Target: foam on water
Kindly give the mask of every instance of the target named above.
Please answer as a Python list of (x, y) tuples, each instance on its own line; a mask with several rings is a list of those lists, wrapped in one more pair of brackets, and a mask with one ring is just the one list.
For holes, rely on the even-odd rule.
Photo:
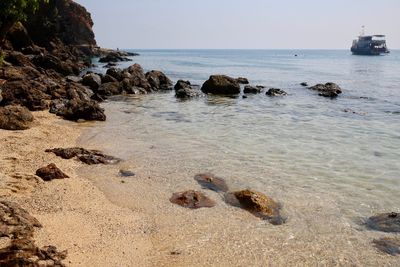
[[(382, 57), (364, 57), (352, 56), (346, 51), (243, 51), (239, 50), (183, 51), (139, 51), (143, 56), (132, 58), (146, 69), (161, 69), (174, 80), (187, 79), (200, 85), (210, 74), (221, 73), (237, 77), (248, 77), (252, 84), (283, 88), (289, 96), (272, 98), (259, 94), (244, 99), (211, 96), (185, 101), (175, 100), (173, 92), (129, 97), (117, 97), (104, 103), (108, 120), (87, 130), (81, 141), (83, 145), (103, 150), (109, 154), (125, 159), (120, 165), (103, 167), (84, 167), (81, 172), (106, 193), (110, 199), (119, 205), (142, 211), (145, 219), (142, 226), (154, 242), (153, 262), (159, 265), (221, 266), (310, 265), (397, 265), (400, 259), (381, 254), (371, 245), (372, 240), (387, 234), (366, 230), (361, 223), (363, 219), (380, 212), (399, 211), (400, 205), (400, 114), (400, 52), (394, 51), (391, 55)], [(283, 213), (289, 219), (284, 226), (273, 226), (223, 202), (221, 194), (209, 191), (204, 191), (218, 203), (215, 208), (192, 211), (173, 205), (168, 201), (172, 193), (191, 189), (202, 190), (193, 178), (197, 173), (212, 172), (226, 180), (231, 189), (251, 188), (265, 193), (283, 204)], [(326, 99), (299, 85), (303, 80), (311, 84), (330, 81), (338, 83), (345, 91), (338, 99)], [(121, 185), (118, 172), (121, 168), (133, 171), (136, 175)]]

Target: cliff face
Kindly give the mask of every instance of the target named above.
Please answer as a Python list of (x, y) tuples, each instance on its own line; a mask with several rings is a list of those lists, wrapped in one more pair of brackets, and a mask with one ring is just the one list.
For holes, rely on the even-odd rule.
[(8, 35), (9, 44), (11, 44), (14, 49), (19, 50), (29, 45), (34, 44), (38, 46), (43, 47), (50, 51), (67, 49), (72, 50), (76, 48), (87, 55), (92, 54), (94, 49), (97, 45), (95, 40), (95, 36), (92, 29), (93, 23), (91, 16), (84, 7), (71, 0), (50, 0), (48, 4), (42, 4), (35, 14), (28, 14), (28, 19), (22, 26), (19, 24), (10, 31)]
[(38, 11), (34, 14), (30, 15), (25, 25), (32, 40), (37, 44), (41, 46), (46, 46), (51, 41), (58, 39), (66, 45), (83, 46), (96, 46), (95, 36), (92, 30), (93, 22), (90, 15), (84, 7), (70, 0), (50, 0), (48, 4), (42, 4)]

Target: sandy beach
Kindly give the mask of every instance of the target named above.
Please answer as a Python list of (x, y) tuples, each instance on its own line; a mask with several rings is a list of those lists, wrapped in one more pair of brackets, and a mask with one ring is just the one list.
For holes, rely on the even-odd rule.
[[(0, 190), (2, 198), (18, 203), (41, 222), (43, 227), (35, 232), (35, 239), (38, 246), (55, 245), (60, 251), (67, 250), (68, 254), (65, 264), (69, 266), (145, 266), (149, 265), (147, 254), (151, 248), (151, 243), (139, 226), (144, 224), (141, 214), (128, 209), (119, 207), (110, 203), (100, 191), (88, 181), (76, 175), (76, 171), (82, 163), (72, 160), (63, 160), (50, 153), (45, 153), (46, 149), (54, 147), (74, 147), (81, 131), (76, 123), (64, 121), (46, 112), (35, 112), (36, 126), (26, 131), (10, 131), (0, 130), (1, 158), (0, 168), (2, 173)], [(33, 174), (39, 168), (47, 165), (53, 162), (62, 170), (69, 175), (69, 179), (45, 182)]]

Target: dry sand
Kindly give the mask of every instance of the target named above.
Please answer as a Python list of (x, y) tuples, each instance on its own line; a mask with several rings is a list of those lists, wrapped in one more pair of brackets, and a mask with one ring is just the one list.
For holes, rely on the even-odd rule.
[[(147, 223), (144, 215), (139, 212), (117, 206), (108, 201), (102, 192), (87, 180), (76, 175), (76, 170), (83, 164), (73, 160), (63, 160), (50, 153), (45, 153), (46, 149), (56, 147), (70, 147), (75, 146), (82, 129), (81, 125), (71, 122), (64, 121), (46, 112), (35, 112), (36, 126), (26, 131), (10, 131), (0, 130), (0, 198), (16, 202), (26, 209), (42, 223), (43, 227), (35, 231), (35, 239), (38, 246), (53, 245), (60, 250), (68, 250), (68, 256), (65, 262), (68, 266), (147, 266), (151, 264), (149, 260), (152, 246), (151, 240), (146, 232)], [(59, 168), (71, 177), (68, 179), (45, 182), (35, 175), (36, 170), (51, 163), (55, 163)]]

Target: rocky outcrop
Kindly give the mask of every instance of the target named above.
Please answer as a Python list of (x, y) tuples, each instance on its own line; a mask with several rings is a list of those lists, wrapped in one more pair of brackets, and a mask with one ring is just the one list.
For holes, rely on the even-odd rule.
[(240, 86), (236, 79), (230, 77), (225, 75), (213, 75), (201, 86), (201, 91), (207, 94), (228, 95), (232, 95), (239, 94), (240, 92)]
[(250, 212), (256, 216), (269, 221), (273, 224), (278, 225), (284, 223), (285, 221), (280, 214), (280, 205), (272, 199), (262, 193), (256, 191), (250, 190), (243, 190), (230, 193), (226, 195), (225, 199), (228, 204), (235, 206), (240, 207)]
[(70, 159), (76, 157), (81, 161), (89, 165), (98, 164), (114, 164), (120, 162), (120, 159), (116, 158), (112, 156), (106, 155), (99, 151), (95, 150), (89, 150), (82, 148), (77, 147), (73, 148), (61, 148), (49, 149), (45, 151), (49, 153), (54, 153), (55, 155), (65, 159)]
[(32, 60), (33, 63), (38, 67), (45, 69), (51, 69), (65, 76), (72, 75), (79, 75), (80, 70), (79, 69), (71, 60), (62, 61), (60, 58), (49, 54), (44, 54), (46, 55), (41, 55), (35, 56)]
[(270, 88), (266, 93), (266, 95), (271, 96), (283, 96), (287, 95), (287, 94), (284, 90), (277, 88)]
[(225, 180), (210, 173), (205, 173), (201, 174), (197, 174), (194, 178), (203, 188), (212, 190), (218, 192), (226, 192), (229, 190), (228, 186), (225, 181)]
[(263, 89), (258, 87), (247, 85), (244, 88), (243, 93), (246, 94), (256, 94), (261, 93), (262, 90)]
[(170, 202), (181, 206), (186, 208), (195, 209), (206, 207), (209, 208), (213, 207), (216, 205), (214, 201), (209, 198), (201, 192), (191, 190), (183, 192), (175, 193), (174, 193), (170, 199)]
[(43, 179), (45, 181), (50, 181), (56, 179), (61, 179), (68, 178), (70, 177), (63, 172), (53, 163), (52, 163), (45, 167), (43, 167), (41, 168), (36, 171), (36, 175)]
[(200, 94), (199, 90), (194, 88), (189, 81), (179, 80), (178, 81), (174, 87), (175, 92), (175, 96), (180, 99), (185, 99), (200, 96)]
[(333, 83), (328, 83), (324, 84), (318, 84), (308, 88), (315, 91), (318, 91), (320, 96), (333, 98), (338, 96), (338, 95), (342, 93), (342, 90), (337, 84)]
[(125, 56), (123, 56), (127, 53), (123, 53), (118, 51), (111, 51), (106, 55), (100, 58), (99, 61), (99, 62), (103, 63), (118, 62), (128, 61), (132, 61), (132, 59), (130, 59)]
[(100, 86), (102, 83), (102, 79), (100, 76), (100, 75), (94, 73), (90, 73), (85, 75), (82, 77), (82, 84), (89, 87), (93, 90), (97, 90)]
[(29, 129), (32, 125), (34, 120), (33, 116), (30, 111), (26, 108), (25, 107), (9, 105), (11, 106), (1, 107), (0, 108), (0, 129), (11, 130), (24, 130)]
[(379, 214), (375, 216), (370, 217), (366, 222), (367, 227), (374, 230), (385, 232), (395, 232), (400, 233), (400, 213), (391, 212), (393, 213), (389, 213)]

